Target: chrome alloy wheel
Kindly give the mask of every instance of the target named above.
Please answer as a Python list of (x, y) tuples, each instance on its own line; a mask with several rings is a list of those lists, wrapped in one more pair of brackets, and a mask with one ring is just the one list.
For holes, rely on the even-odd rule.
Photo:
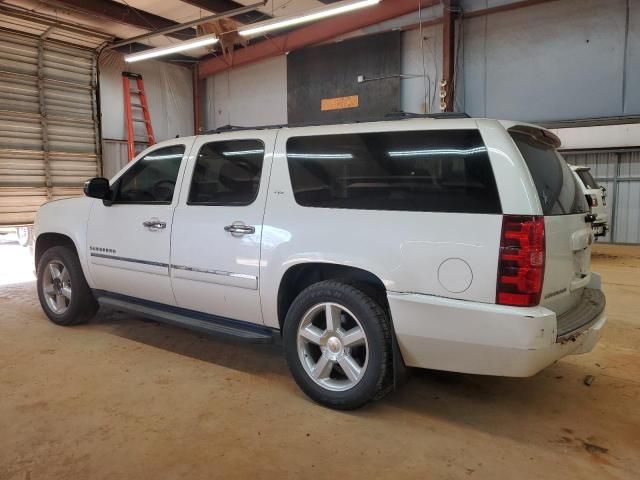
[(347, 309), (340, 304), (326, 302), (316, 305), (306, 312), (298, 328), (297, 343), (298, 355), (305, 371), (313, 381), (322, 387), (332, 391), (344, 391), (353, 388), (363, 377), (367, 367), (369, 349), (365, 332), (357, 318)]
[(42, 286), (47, 305), (53, 313), (60, 315), (64, 314), (69, 307), (72, 296), (72, 292), (71, 281), (69, 271), (62, 262), (53, 259), (45, 268), (42, 278)]

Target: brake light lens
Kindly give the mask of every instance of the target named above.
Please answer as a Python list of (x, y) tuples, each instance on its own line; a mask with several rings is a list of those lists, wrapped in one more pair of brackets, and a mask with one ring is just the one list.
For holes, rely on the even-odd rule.
[(598, 200), (596, 195), (590, 195), (591, 199), (590, 206), (593, 207), (597, 207), (598, 205)]
[(543, 285), (545, 261), (545, 237), (544, 216), (528, 216), (504, 215), (503, 222), (498, 267), (498, 274), (496, 294), (496, 303), (501, 305), (520, 306), (534, 306), (539, 304)]

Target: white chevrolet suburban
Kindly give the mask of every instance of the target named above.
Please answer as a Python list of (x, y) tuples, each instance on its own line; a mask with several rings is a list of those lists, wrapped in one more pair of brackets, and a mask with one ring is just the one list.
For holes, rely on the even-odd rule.
[(591, 351), (606, 321), (599, 275), (590, 271), (593, 215), (567, 164), (557, 152), (559, 138), (536, 126), (495, 120), (463, 118), (422, 118), (343, 125), (233, 129), (166, 141), (148, 148), (110, 181), (96, 177), (85, 184), (86, 197), (57, 201), (44, 205), (37, 214), (35, 255), (38, 297), (47, 316), (60, 326), (87, 322), (102, 305), (202, 331), (254, 342), (282, 342), (291, 373), (302, 390), (315, 401), (337, 409), (354, 409), (389, 392), (405, 366), (500, 376), (530, 376), (566, 355)]

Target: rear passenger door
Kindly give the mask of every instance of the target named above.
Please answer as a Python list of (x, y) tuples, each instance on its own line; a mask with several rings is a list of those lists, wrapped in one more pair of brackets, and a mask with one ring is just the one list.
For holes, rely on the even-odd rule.
[(265, 131), (252, 134), (246, 132), (219, 134), (198, 138), (193, 148), (194, 155), (188, 165), (178, 206), (175, 211), (173, 222), (171, 272), (173, 289), (178, 307), (232, 319), (262, 324), (258, 290), (259, 278), (260, 250), (264, 209), (276, 131)]

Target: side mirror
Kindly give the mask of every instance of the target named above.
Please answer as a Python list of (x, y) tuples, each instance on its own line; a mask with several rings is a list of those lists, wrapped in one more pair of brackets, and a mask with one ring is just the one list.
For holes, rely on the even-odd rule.
[(109, 181), (109, 179), (99, 177), (88, 180), (84, 185), (84, 193), (87, 197), (100, 199), (104, 199), (109, 197), (111, 191)]

